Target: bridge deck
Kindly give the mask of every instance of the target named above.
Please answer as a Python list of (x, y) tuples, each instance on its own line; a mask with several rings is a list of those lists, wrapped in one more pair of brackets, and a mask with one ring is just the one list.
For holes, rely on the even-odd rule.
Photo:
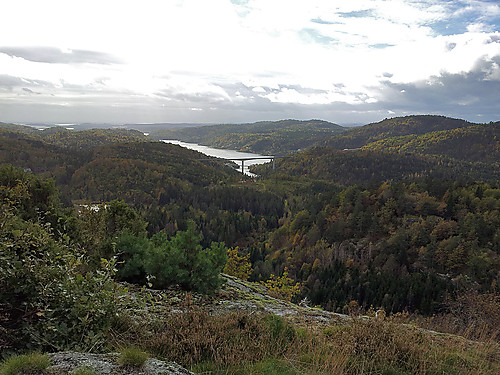
[(261, 159), (268, 160), (272, 160), (278, 158), (274, 156), (268, 156), (264, 157), (262, 156), (260, 157), (256, 157), (236, 158), (231, 158), (215, 157), (208, 159), (196, 159), (202, 161), (207, 161), (217, 159), (227, 160), (236, 161), (240, 161), (257, 160)]
[[(226, 158), (216, 157), (216, 159), (225, 160), (236, 161), (240, 161), (241, 163), (241, 168), (243, 175), (244, 173), (244, 162), (246, 161), (253, 160), (257, 160), (261, 159), (270, 160), (273, 164), (272, 168), (275, 169), (275, 161), (276, 157), (274, 156), (259, 156), (255, 157), (235, 158)], [(196, 159), (202, 161), (214, 160), (215, 159)]]

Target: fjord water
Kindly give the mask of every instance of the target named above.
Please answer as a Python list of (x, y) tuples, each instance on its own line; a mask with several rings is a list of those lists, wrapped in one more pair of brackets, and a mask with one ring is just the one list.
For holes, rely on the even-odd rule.
[[(243, 152), (232, 150), (222, 149), (218, 149), (193, 143), (189, 143), (176, 140), (162, 140), (163, 142), (177, 145), (200, 152), (206, 155), (214, 157), (228, 159), (238, 164), (238, 169), (241, 173), (241, 162), (234, 159), (244, 158), (259, 157), (264, 157), (265, 155)], [(249, 170), (249, 166), (259, 164), (263, 164), (268, 162), (272, 159), (267, 160), (263, 159), (259, 159), (255, 160), (248, 160), (244, 162), (244, 173), (250, 176), (255, 176)]]

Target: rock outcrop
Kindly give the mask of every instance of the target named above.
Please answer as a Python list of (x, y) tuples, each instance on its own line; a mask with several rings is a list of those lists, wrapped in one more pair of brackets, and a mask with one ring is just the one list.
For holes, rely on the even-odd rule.
[(134, 366), (126, 366), (120, 365), (118, 361), (119, 353), (101, 354), (80, 353), (72, 352), (62, 352), (50, 354), (51, 364), (47, 372), (54, 375), (71, 374), (75, 369), (85, 367), (93, 370), (96, 375), (194, 375), (193, 373), (175, 363), (170, 362), (166, 362), (152, 358), (147, 359), (143, 366), (138, 367)]

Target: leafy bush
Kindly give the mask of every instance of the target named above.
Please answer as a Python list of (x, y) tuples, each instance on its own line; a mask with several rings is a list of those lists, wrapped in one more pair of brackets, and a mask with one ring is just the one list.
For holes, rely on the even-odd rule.
[(49, 367), (50, 363), (48, 355), (37, 353), (30, 354), (14, 356), (8, 359), (4, 362), (0, 368), (0, 375), (11, 375), (31, 373), (45, 370)]
[[(112, 280), (114, 272), (114, 261), (105, 261), (96, 268), (88, 267), (86, 254), (65, 235), (54, 236), (52, 226), (41, 217), (24, 220), (25, 209), (22, 202), (34, 196), (32, 204), (36, 207), (37, 199), (31, 188), (36, 177), (21, 175), (16, 184), (0, 185), (0, 223), (0, 302), (0, 314), (4, 331), (4, 346), (12, 349), (30, 347), (53, 350), (72, 349), (95, 349), (104, 342), (104, 337), (116, 312), (115, 293), (115, 285)], [(48, 197), (43, 201), (56, 201), (55, 197)]]

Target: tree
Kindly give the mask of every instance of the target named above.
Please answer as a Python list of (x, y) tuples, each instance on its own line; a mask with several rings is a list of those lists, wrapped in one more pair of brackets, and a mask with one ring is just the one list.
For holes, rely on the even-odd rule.
[(286, 266), (282, 275), (278, 277), (272, 274), (269, 280), (261, 283), (268, 288), (270, 293), (279, 298), (283, 299), (287, 301), (291, 301), (293, 297), (294, 297), (300, 293), (300, 284), (293, 281), (288, 275), (288, 270)]
[(238, 254), (238, 247), (227, 249), (228, 259), (223, 271), (227, 274), (237, 277), (243, 280), (247, 280), (253, 271), (249, 262), (250, 256), (249, 252), (245, 255), (241, 256)]
[(208, 247), (201, 246), (202, 236), (196, 233), (194, 222), (189, 222), (187, 231), (178, 231), (176, 235), (169, 239), (165, 233), (161, 232), (153, 236), (150, 240), (142, 236), (137, 236), (130, 233), (125, 233), (120, 237), (116, 247), (117, 253), (123, 261), (118, 272), (119, 276), (128, 281), (144, 283), (148, 280), (154, 288), (165, 288), (169, 286), (179, 284), (183, 289), (207, 293), (212, 292), (221, 286), (222, 280), (219, 275), (227, 261), (227, 250), (223, 243), (213, 243)]

